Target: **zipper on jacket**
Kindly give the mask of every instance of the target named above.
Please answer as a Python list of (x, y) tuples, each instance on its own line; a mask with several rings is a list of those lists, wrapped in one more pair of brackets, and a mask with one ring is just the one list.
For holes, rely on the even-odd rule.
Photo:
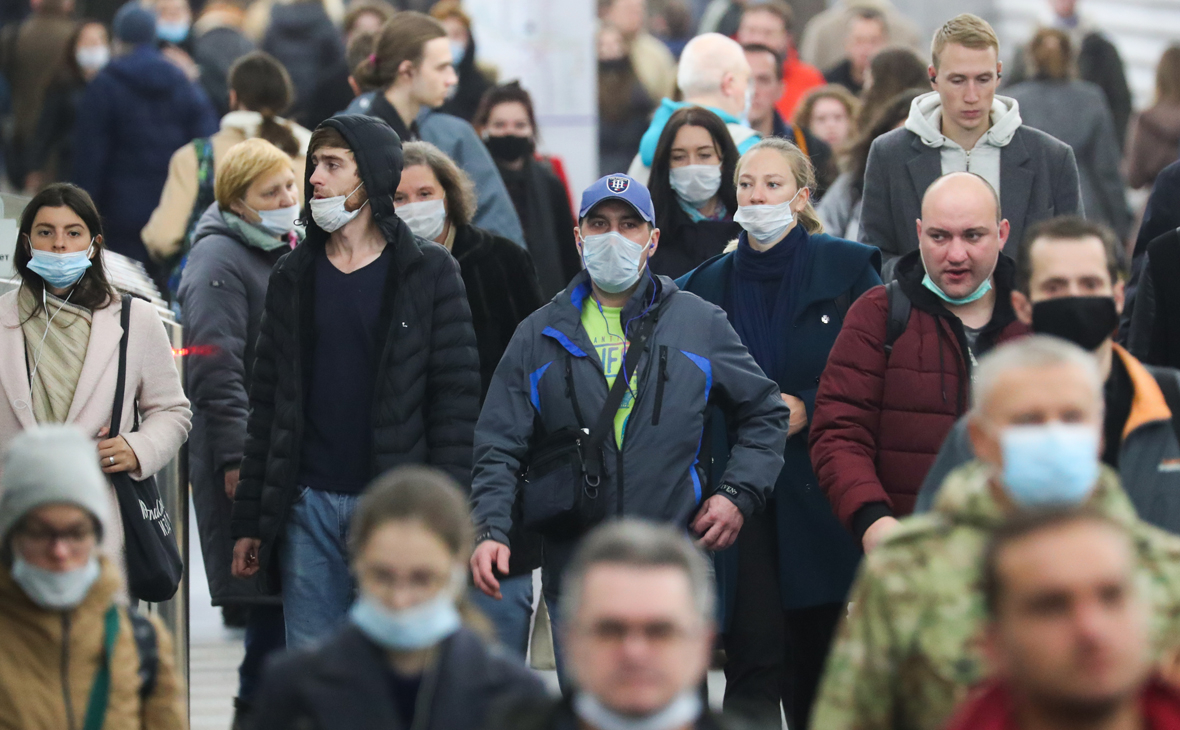
[(657, 377), (656, 391), (653, 416), (652, 421), (652, 426), (658, 426), (660, 420), (665, 384), (668, 378), (667, 371), (667, 345), (661, 345), (659, 349), (659, 367)]
[(61, 662), (61, 682), (68, 730), (72, 730), (76, 727), (72, 699), (70, 694), (68, 674), (69, 660), (70, 626), (69, 613), (62, 613), (62, 639)]

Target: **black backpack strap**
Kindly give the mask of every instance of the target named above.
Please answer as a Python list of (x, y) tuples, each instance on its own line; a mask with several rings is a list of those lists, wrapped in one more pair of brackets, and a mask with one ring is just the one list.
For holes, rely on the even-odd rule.
[(891, 354), (894, 344), (907, 328), (912, 308), (912, 303), (908, 296), (901, 290), (900, 283), (895, 279), (885, 285), (887, 294), (889, 315), (887, 321), (886, 336), (884, 344), (884, 350), (887, 357)]
[(159, 653), (158, 640), (155, 627), (148, 618), (129, 608), (127, 613), (131, 626), (139, 660), (140, 698), (145, 701), (154, 691), (157, 679), (159, 666)]
[(1145, 365), (1149, 373), (1153, 376), (1163, 395), (1166, 403), (1172, 415), (1173, 429), (1180, 443), (1180, 379), (1180, 372), (1173, 368)]
[(107, 438), (114, 438), (119, 435), (120, 431), (126, 381), (126, 367), (129, 336), (131, 303), (133, 298), (131, 294), (123, 293), (121, 303), (122, 307), (120, 321), (122, 332), (119, 348), (119, 359), (117, 375), (116, 391), (109, 431)]

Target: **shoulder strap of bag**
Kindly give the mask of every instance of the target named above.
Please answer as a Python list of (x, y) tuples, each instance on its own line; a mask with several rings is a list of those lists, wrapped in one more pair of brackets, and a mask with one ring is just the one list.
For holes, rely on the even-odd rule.
[(796, 144), (804, 155), (809, 155), (808, 146), (805, 135), (800, 126), (796, 124), (797, 125), (793, 125), (793, 134)]
[(126, 365), (129, 336), (130, 314), (132, 295), (124, 293), (122, 297), (122, 306), (120, 323), (122, 328), (122, 335), (119, 347), (119, 361), (115, 396), (108, 438), (113, 438), (119, 435), (121, 422), (121, 416), (123, 408), (126, 379)]
[(852, 298), (851, 290), (846, 290), (835, 298), (834, 303), (841, 322), (843, 322), (850, 307), (851, 306)]
[(117, 606), (112, 605), (106, 613), (104, 621), (103, 661), (95, 677), (89, 698), (84, 722), (83, 730), (102, 730), (105, 720), (109, 701), (111, 676), (110, 666), (119, 627), (119, 614)]
[(1173, 431), (1180, 442), (1180, 384), (1177, 371), (1171, 368), (1152, 366), (1146, 366), (1160, 388), (1172, 416)]
[(148, 618), (129, 608), (126, 611), (131, 624), (139, 661), (140, 696), (141, 700), (146, 700), (154, 691), (158, 674), (159, 660), (158, 642), (155, 627)]
[(601, 461), (597, 456), (600, 447), (609, 433), (613, 430), (614, 418), (631, 383), (639, 358), (654, 327), (661, 307), (656, 307), (649, 315), (641, 319), (632, 337), (629, 341), (624, 361), (624, 372), (617, 374), (602, 410), (588, 437), (583, 454), (587, 456), (584, 466), (587, 478), (596, 483), (601, 477)]
[(885, 284), (887, 294), (889, 315), (888, 316), (884, 350), (887, 357), (891, 354), (894, 344), (907, 328), (912, 308), (912, 303), (907, 295), (901, 289), (900, 284), (896, 279)]

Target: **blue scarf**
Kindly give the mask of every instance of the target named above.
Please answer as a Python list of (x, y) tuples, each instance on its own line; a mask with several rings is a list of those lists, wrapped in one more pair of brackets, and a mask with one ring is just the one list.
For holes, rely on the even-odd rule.
[(767, 251), (759, 252), (749, 245), (747, 232), (741, 232), (734, 255), (733, 278), (730, 290), (731, 306), (731, 320), (740, 338), (764, 372), (781, 385), (783, 381), (790, 347), (790, 338), (797, 300), (808, 266), (811, 250), (810, 237), (803, 225), (796, 225), (783, 240)]

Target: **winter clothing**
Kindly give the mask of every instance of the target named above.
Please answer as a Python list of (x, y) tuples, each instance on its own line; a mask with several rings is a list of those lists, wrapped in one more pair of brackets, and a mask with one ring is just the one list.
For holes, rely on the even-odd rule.
[[(379, 364), (372, 407), (373, 457), (368, 469), (372, 477), (398, 464), (425, 463), (444, 468), (463, 485), (469, 480), (472, 430), (478, 409), (479, 383), (476, 343), (458, 264), (441, 246), (416, 238), (395, 214), (393, 200), (402, 165), (400, 144), (389, 126), (374, 118), (352, 115), (330, 119), (323, 123), (341, 132), (355, 155), (375, 221), (394, 251), (375, 332)], [(308, 372), (315, 341), (314, 262), (323, 252), (328, 236), (313, 220), (308, 223), (306, 241), (277, 263), (268, 285), (265, 312), (258, 338), (250, 394), (250, 415), (240, 481), (232, 514), (231, 537), (261, 537), (260, 568), (268, 588), (273, 591), (277, 560), (274, 552), (297, 492), (308, 388), (312, 375)]]
[(655, 106), (655, 100), (649, 96), (636, 76), (629, 59), (624, 58), (616, 61), (599, 61), (598, 68), (599, 153), (600, 158), (599, 171), (602, 176), (626, 171), (638, 149), (642, 138), (648, 126), (650, 113)]
[(39, 120), (29, 144), (25, 161), (29, 172), (38, 171), (47, 173), (51, 182), (70, 177), (73, 168), (72, 153), (75, 122), (87, 85), (83, 80), (75, 78), (62, 78), (47, 89)]
[(1161, 171), (1180, 156), (1180, 103), (1161, 102), (1137, 115), (1132, 123), (1126, 150), (1127, 180), (1131, 188), (1138, 189), (1152, 185)]
[(101, 526), (113, 525), (106, 479), (94, 457), (93, 440), (72, 426), (46, 425), (24, 431), (13, 439), (3, 456), (3, 464), (0, 475), (0, 541), (6, 540), (11, 529), (30, 512), (43, 505), (57, 503), (73, 504), (89, 512)]
[(1120, 165), (1120, 141), (1116, 136), (1114, 125), (1100, 88), (1089, 82), (1077, 80), (1030, 80), (1010, 88), (1008, 94), (1020, 104), (1021, 117), (1027, 126), (1046, 132), (1071, 147), (1077, 164), (1084, 208), (1087, 218), (1110, 226), (1121, 239), (1127, 236), (1131, 223)]
[(992, 106), (992, 126), (969, 153), (940, 133), (941, 104), (936, 91), (915, 98), (905, 127), (886, 133), (872, 142), (864, 182), (861, 241), (882, 248), (886, 263), (886, 280), (891, 279), (891, 261), (918, 248), (915, 220), (921, 218), (921, 200), (928, 186), (945, 173), (967, 170), (981, 175), (995, 188), (1000, 197), (1003, 216), (1010, 222), (1008, 254), (1013, 256), (1030, 226), (1042, 220), (1064, 214), (1083, 213), (1077, 169), (1072, 148), (1042, 132), (1022, 125), (1017, 102), (997, 95)]
[(776, 104), (777, 111), (786, 119), (792, 119), (797, 106), (811, 90), (826, 83), (823, 73), (817, 68), (801, 60), (793, 47), (788, 50), (783, 69), (783, 76), (784, 92)]
[[(1132, 258), (1138, 259), (1146, 252), (1150, 243), (1160, 236), (1180, 227), (1180, 207), (1175, 204), (1180, 198), (1180, 160), (1166, 166), (1156, 178), (1143, 215)], [(1130, 294), (1131, 287), (1136, 283), (1133, 279), (1128, 289)]]
[[(106, 558), (100, 558), (101, 574), (79, 606), (67, 612), (45, 610), (33, 603), (11, 577), (10, 569), (0, 565), (0, 647), (0, 676), (5, 677), (0, 689), (0, 726), (16, 730), (56, 730), (82, 727), (95, 678), (106, 659), (104, 644), (105, 625), (120, 586), (118, 571)], [(110, 681), (104, 727), (122, 730), (181, 730), (189, 726), (182, 701), (183, 681), (175, 665), (172, 638), (156, 616), (144, 617), (154, 627), (157, 661), (152, 689), (143, 697), (140, 657), (127, 607), (119, 606), (114, 610), (119, 625), (109, 661)]]
[(261, 595), (253, 582), (233, 578), (230, 573), (233, 543), (229, 534), (231, 502), (225, 495), (223, 472), (239, 468), (245, 445), (251, 375), (271, 267), (286, 250), (266, 251), (247, 245), (226, 221), (216, 202), (200, 218), (177, 297), (185, 313), (185, 346), (191, 350), (186, 369), (188, 391), (193, 401), (193, 428), (189, 444), (189, 474), (213, 605), (244, 601), (274, 601)]
[(913, 21), (888, 0), (836, 0), (830, 8), (813, 17), (803, 30), (799, 46), (799, 54), (808, 63), (821, 68), (828, 68), (838, 63), (844, 55), (844, 43), (852, 8), (868, 6), (873, 7), (885, 15), (889, 30), (891, 43), (905, 46), (924, 54), (929, 52), (928, 35), (923, 35)]
[[(960, 707), (947, 725), (945, 730), (1022, 730), (1016, 719), (1011, 689), (1001, 681), (995, 680), (973, 690), (965, 703)], [(1158, 679), (1152, 679), (1140, 690), (1138, 702), (1147, 727), (1153, 730), (1180, 730), (1180, 693), (1170, 685)]]
[(455, 70), (458, 77), (458, 83), (454, 88), (452, 94), (437, 111), (458, 117), (470, 123), (473, 119), (483, 95), (492, 85), (476, 64), (477, 51), (474, 35), (469, 33), (466, 49), (462, 59), (455, 63)]
[(653, 273), (674, 278), (682, 277), (710, 259), (721, 254), (729, 243), (735, 240), (742, 231), (741, 226), (732, 220), (732, 212), (719, 221), (706, 219), (694, 222), (678, 205), (672, 212), (673, 226), (661, 231), (660, 243), (655, 254), (648, 259)]
[(469, 304), (479, 352), (481, 380), (481, 396), (486, 393), (494, 372), (519, 324), (543, 304), (530, 254), (511, 241), (470, 225), (457, 227), (451, 251), (460, 266)]
[(217, 128), (216, 118), (205, 94), (155, 48), (145, 44), (108, 64), (87, 87), (77, 122), (74, 145), (74, 181), (89, 192), (104, 217), (107, 248), (144, 262), (149, 258), (139, 235), (156, 205), (167, 178), (169, 161), (175, 151), (195, 138), (211, 135)]
[(270, 24), (259, 47), (277, 58), (288, 71), (296, 91), (296, 101), (289, 114), (305, 126), (315, 126), (315, 122), (307, 117), (309, 106), (321, 80), (345, 55), (345, 48), (339, 32), (326, 13), (321, 2), (308, 1), (285, 4), (275, 4), (271, 10)]
[[(962, 323), (921, 282), (925, 273), (917, 250), (898, 263), (898, 287), (913, 304), (908, 324), (887, 356), (884, 345), (890, 306), (885, 288), (872, 289), (853, 304), (833, 348), (818, 388), (810, 433), (811, 457), (819, 483), (841, 522), (859, 538), (875, 519), (886, 515), (905, 516), (912, 511), (921, 482), (955, 420), (968, 410), (972, 363)], [(995, 305), (991, 321), (978, 333), (976, 358), (1000, 343), (1031, 331), (1016, 319), (1010, 300), (1016, 266), (1001, 254), (993, 278)]]
[(646, 185), (660, 137), (670, 117), (678, 110), (687, 106), (701, 106), (717, 115), (726, 124), (740, 155), (751, 147), (761, 138), (756, 132), (736, 117), (721, 109), (663, 98), (641, 140), (639, 151), (626, 174)]
[(238, 28), (228, 25), (216, 25), (208, 28), (204, 27), (206, 18), (202, 18), (195, 26), (192, 35), (192, 58), (200, 68), (200, 83), (220, 117), (230, 113), (228, 98), (228, 74), (233, 65), (238, 59), (254, 50), (254, 45)]
[[(724, 494), (747, 515), (762, 507), (781, 464), (788, 414), (775, 385), (763, 375), (720, 309), (682, 291), (669, 279), (645, 274), (620, 315), (631, 333), (640, 317), (657, 317), (639, 360), (633, 386), (636, 394), (621, 449), (613, 439), (604, 439), (601, 496), (612, 514), (643, 517), (686, 527), (702, 502), (713, 494)], [(591, 428), (608, 394), (601, 357), (582, 324), (582, 309), (595, 306), (588, 272), (583, 272), (561, 293), (519, 326), (494, 376), (477, 425), (472, 497), (474, 522), (481, 537), (508, 544), (519, 468), (540, 428), (547, 435), (564, 428)], [(703, 468), (698, 461), (708, 406), (719, 405), (732, 422), (737, 438), (727, 470), (713, 483), (702, 481)], [(575, 541), (546, 541), (545, 562), (552, 579), (560, 572), (559, 562)], [(556, 594), (556, 580), (546, 579), (546, 592)]]
[(1153, 240), (1140, 262), (1142, 266), (1128, 338), (1128, 347), (1134, 355), (1146, 363), (1176, 368), (1180, 366), (1180, 308), (1175, 285), (1177, 274), (1180, 270), (1180, 230), (1173, 230)]
[(115, 39), (127, 44), (135, 46), (151, 43), (156, 39), (156, 18), (153, 12), (136, 3), (127, 2), (115, 13), (112, 23), (112, 32)]
[(567, 188), (546, 159), (525, 158), (523, 170), (512, 170), (497, 162), (498, 169), (524, 229), (524, 237), (535, 268), (543, 303), (547, 301), (564, 288), (582, 267), (573, 232), (575, 225)]
[[(908, 518), (865, 558), (850, 597), (850, 607), (830, 655), (812, 727), (831, 728), (941, 730), (971, 688), (988, 676), (983, 650), (986, 614), (980, 576), (984, 550), (991, 533), (1009, 517), (1009, 510), (1001, 506), (990, 487), (991, 468), (974, 461), (950, 475), (932, 513)], [(1136, 582), (1150, 608), (1149, 631), (1152, 659), (1170, 657), (1180, 639), (1180, 538), (1139, 521), (1114, 472), (1104, 466), (1087, 505), (1125, 527), (1135, 548)]]
[[(198, 195), (198, 157), (195, 145), (185, 144), (172, 154), (168, 169), (168, 176), (156, 207), (141, 234), (144, 245), (153, 258), (161, 261), (169, 259), (180, 251)], [(218, 160), (223, 158), (230, 148), (242, 141), (256, 137), (263, 117), (259, 112), (242, 110), (228, 113), (220, 120), (220, 130), (209, 138), (213, 151), (215, 169)], [(292, 158), (292, 167), (295, 172), (299, 198), (303, 198), (303, 173), (306, 166), (306, 152), (312, 133), (300, 125), (275, 117), (276, 122), (290, 129), (300, 146), (300, 153)]]
[(11, 143), (5, 165), (12, 169), (14, 183), (23, 188), (23, 175), (34, 168), (29, 167), (27, 147), (36, 134), (47, 91), (63, 63), (76, 22), (68, 16), (36, 12), (18, 26), (9, 26), (0, 36), (0, 70), (11, 86), (13, 123)]
[[(490, 730), (572, 730), (581, 726), (573, 710), (569, 699), (557, 699), (545, 698), (504, 703), (503, 707), (490, 715), (490, 719), (486, 726)], [(725, 718), (705, 709), (705, 713), (692, 725), (693, 730), (753, 730), (755, 726), (730, 718)]]
[[(401, 140), (420, 139), (435, 145), (458, 165), (472, 179), (477, 195), (477, 207), (472, 224), (524, 246), (525, 240), (521, 223), (493, 160), (470, 124), (454, 116), (423, 107), (414, 123), (418, 135)], [(376, 102), (378, 95), (370, 93), (357, 97), (344, 113), (349, 114), (370, 114), (383, 119), (395, 130), (407, 128), (390, 104)]]
[(834, 236), (855, 240), (859, 240), (863, 202), (863, 197), (855, 188), (852, 173), (842, 173), (828, 189), (823, 198), (815, 207), (817, 213), (824, 225), (825, 231)]
[(863, 88), (863, 82), (859, 83), (854, 79), (852, 72), (852, 64), (851, 60), (846, 58), (837, 64), (829, 68), (824, 73), (824, 77), (827, 83), (840, 85), (855, 95), (860, 95)]
[[(396, 681), (410, 680), (394, 673), (384, 651), (350, 624), (324, 643), (307, 650), (293, 651), (273, 661), (266, 672), (254, 712), (256, 730), (284, 730), (288, 728), (370, 730), (407, 727), (393, 691)], [(414, 712), (414, 727), (424, 730), (457, 730), (483, 726), (484, 717), (496, 702), (525, 698), (541, 699), (546, 694), (541, 680), (518, 661), (489, 648), (473, 632), (463, 629), (439, 644), (439, 657), (423, 677)]]
[[(808, 452), (806, 429), (786, 441), (784, 459), (767, 512), (766, 535), (757, 540), (749, 531), (753, 523), (746, 523), (735, 547), (715, 554), (714, 561), (722, 604), (721, 618), (728, 660), (726, 706), (750, 705), (759, 699), (749, 685), (756, 677), (769, 675), (770, 696), (763, 713), (778, 718), (778, 694), (785, 698), (790, 725), (803, 727), (827, 646), (826, 638), (807, 649), (799, 646), (793, 658), (803, 666), (815, 666), (809, 688), (806, 669), (780, 693), (775, 679), (791, 661), (783, 633), (807, 618), (797, 610), (844, 603), (861, 552), (833, 514), (830, 504), (817, 487)], [(769, 317), (772, 329), (759, 336), (742, 294), (760, 286), (739, 259), (752, 252), (744, 232), (737, 251), (712, 259), (684, 278), (683, 288), (723, 307), (761, 368), (776, 381), (779, 391), (801, 398), (811, 419), (814, 411), (816, 387), (846, 312), (836, 300), (843, 297), (850, 303), (879, 283), (879, 250), (822, 234), (809, 234), (797, 225), (786, 238), (796, 238), (796, 278), (767, 266), (768, 283), (778, 298), (790, 298), (789, 312)], [(727, 468), (728, 437), (723, 419), (714, 418), (708, 440), (713, 450), (711, 482), (716, 482)], [(786, 341), (778, 357), (767, 358), (759, 353)], [(743, 564), (749, 550), (766, 567)], [(774, 580), (779, 591), (768, 590), (763, 578)], [(789, 243), (786, 239), (767, 252), (772, 254)], [(751, 608), (766, 603), (764, 611)], [(751, 660), (765, 654), (765, 661)]]
[[(1130, 400), (1125, 405), (1130, 415), (1120, 424), (1117, 466), (1128, 496), (1145, 522), (1174, 533), (1180, 533), (1180, 506), (1174, 495), (1180, 494), (1180, 474), (1167, 466), (1180, 457), (1180, 448), (1173, 425), (1171, 412), (1156, 379), (1171, 379), (1180, 390), (1180, 374), (1169, 368), (1147, 368), (1123, 348), (1115, 344), (1115, 353), (1131, 380)], [(944, 481), (953, 470), (975, 458), (965, 419), (960, 419), (948, 435), (922, 486), (915, 512), (926, 512), (934, 506)], [(1117, 406), (1108, 398), (1108, 412)]]

